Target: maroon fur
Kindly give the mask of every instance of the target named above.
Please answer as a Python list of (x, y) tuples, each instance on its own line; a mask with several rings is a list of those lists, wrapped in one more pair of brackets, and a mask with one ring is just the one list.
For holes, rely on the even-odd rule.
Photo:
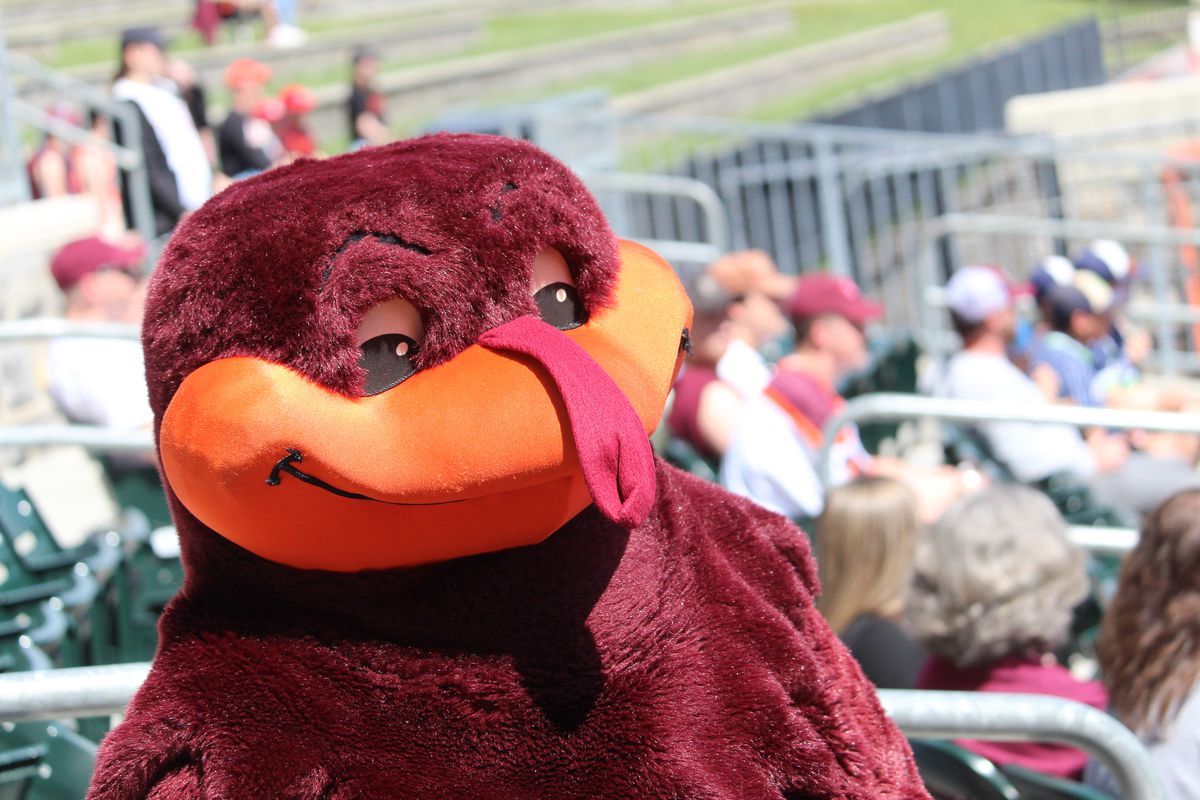
[[(645, 522), (627, 532), (590, 507), (540, 545), (416, 568), (341, 574), (293, 569), (260, 559), (201, 525), (169, 492), (184, 551), (187, 583), (163, 616), (155, 665), (123, 722), (102, 744), (91, 800), (446, 798), (926, 798), (903, 738), (883, 714), (870, 685), (812, 606), (816, 578), (805, 538), (790, 522), (659, 463), (655, 504)], [(251, 354), (283, 363), (337, 391), (355, 396), (361, 384), (353, 332), (366, 308), (399, 291), (425, 315), (424, 366), (446, 361), (489, 330), (535, 310), (529, 298), (529, 263), (541, 245), (557, 246), (576, 272), (581, 294), (591, 309), (608, 301), (617, 264), (612, 236), (587, 192), (561, 165), (530, 146), (483, 136), (438, 136), (284, 168), (235, 185), (200, 210), (175, 236), (152, 288), (145, 337), (151, 397), (158, 419), (185, 375), (216, 357)], [(333, 253), (355, 230), (387, 234), (431, 250), (431, 257), (368, 237)]]

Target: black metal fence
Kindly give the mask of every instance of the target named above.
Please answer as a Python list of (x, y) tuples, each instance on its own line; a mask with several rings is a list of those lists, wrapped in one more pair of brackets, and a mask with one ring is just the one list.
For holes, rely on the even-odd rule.
[(851, 107), (818, 117), (816, 121), (840, 125), (929, 132), (960, 133), (1004, 130), (1004, 104), (1017, 95), (1084, 87), (1103, 83), (1107, 78), (1101, 32), (1095, 18), (1065, 26), (1037, 38), (971, 60), (958, 67), (884, 93), (858, 101)]

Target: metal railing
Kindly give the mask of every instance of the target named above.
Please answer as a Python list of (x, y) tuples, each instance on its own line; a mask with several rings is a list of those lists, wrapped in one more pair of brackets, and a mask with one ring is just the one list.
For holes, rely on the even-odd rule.
[[(1012, 694), (898, 690), (881, 690), (878, 695), (886, 711), (907, 736), (930, 738), (965, 738), (1016, 741), (1051, 741), (1081, 748), (1096, 756), (1109, 769), (1129, 800), (1156, 800), (1164, 795), (1147, 753), (1135, 736), (1115, 719), (1081, 703), (1047, 696)], [(136, 663), (95, 667), (82, 667), (0, 675), (0, 721), (16, 722), (120, 714), (149, 673), (150, 663)]]
[(18, 320), (0, 321), (0, 342), (35, 341), (62, 338), (95, 338), (140, 340), (140, 326), (116, 323), (86, 322), (78, 322), (60, 318), (31, 318)]
[(148, 430), (137, 430), (133, 431), (86, 425), (24, 425), (0, 427), (0, 448), (22, 449), (53, 446), (78, 446), (92, 452), (103, 453), (145, 453), (154, 451), (153, 434)]
[(673, 264), (687, 263), (705, 266), (727, 253), (730, 247), (728, 214), (718, 194), (704, 182), (682, 176), (610, 172), (584, 173), (583, 180), (594, 193), (617, 234), (636, 238), (636, 229), (629, 221), (643, 215), (670, 214), (680, 201), (694, 203), (703, 217), (703, 225), (691, 232), (692, 238), (688, 241), (637, 238)]
[(1075, 546), (1094, 554), (1102, 555), (1123, 556), (1135, 547), (1139, 539), (1139, 533), (1136, 529), (1099, 526), (1069, 526), (1068, 531), (1068, 538)]
[(850, 423), (873, 422), (899, 422), (922, 419), (969, 423), (992, 422), (1014, 422), (1183, 433), (1200, 433), (1200, 415), (1169, 412), (1076, 407), (1050, 404), (1042, 405), (1020, 405), (999, 401), (976, 401), (903, 394), (879, 393), (859, 396), (846, 402), (845, 406), (825, 424), (824, 439), (819, 456), (819, 476), (826, 487), (830, 486), (832, 471), (832, 446), (840, 430)]
[(906, 735), (916, 738), (964, 738), (1009, 741), (1049, 741), (1080, 748), (1097, 757), (1112, 773), (1127, 800), (1158, 800), (1166, 797), (1160, 780), (1144, 747), (1135, 735), (1114, 718), (1090, 706), (1060, 698), (1028, 694), (894, 690), (880, 690), (881, 703), (897, 725)]
[[(918, 328), (923, 323), (920, 278), (927, 277), (929, 254), (933, 250), (938, 280), (964, 261), (938, 221), (948, 215), (989, 213), (1030, 220), (1083, 220), (1116, 237), (1114, 224), (1135, 237), (1146, 228), (1169, 229), (1183, 196), (1200, 199), (1200, 165), (1172, 154), (1172, 147), (1200, 139), (1200, 121), (1193, 118), (1065, 135), (945, 134), (808, 124), (780, 125), (698, 117), (617, 113), (609, 108), (540, 116), (534, 139), (585, 175), (612, 172), (658, 173), (696, 179), (714, 191), (728, 210), (731, 249), (760, 248), (770, 253), (785, 273), (824, 268), (854, 277), (868, 294), (888, 298), (888, 324)], [(703, 212), (692, 203), (665, 199), (649, 213), (634, 215), (623, 234), (637, 240), (691, 241), (704, 226)], [(1005, 248), (981, 260), (1022, 268), (1055, 251), (1053, 238), (1036, 254), (1011, 262)]]

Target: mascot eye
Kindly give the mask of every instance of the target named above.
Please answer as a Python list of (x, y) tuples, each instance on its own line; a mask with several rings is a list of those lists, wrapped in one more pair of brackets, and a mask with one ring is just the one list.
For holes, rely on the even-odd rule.
[(579, 327), (587, 321), (587, 313), (564, 257), (554, 248), (544, 248), (535, 256), (532, 267), (532, 283), (533, 297), (543, 321), (561, 330), (567, 330)]
[(401, 334), (385, 334), (373, 338), (360, 345), (359, 366), (366, 372), (365, 394), (372, 395), (383, 392), (397, 385), (416, 372), (415, 359), (418, 354), (418, 345), (411, 337)]
[(376, 305), (368, 311), (359, 327), (357, 338), (360, 350), (359, 365), (366, 375), (364, 390), (365, 395), (375, 395), (393, 388), (417, 371), (417, 360), (424, 329), (420, 314), (410, 302), (401, 298), (395, 298)]
[(541, 318), (546, 322), (561, 330), (566, 330), (578, 327), (586, 322), (586, 316), (581, 299), (576, 288), (568, 284), (559, 282), (548, 285), (537, 291), (534, 296)]

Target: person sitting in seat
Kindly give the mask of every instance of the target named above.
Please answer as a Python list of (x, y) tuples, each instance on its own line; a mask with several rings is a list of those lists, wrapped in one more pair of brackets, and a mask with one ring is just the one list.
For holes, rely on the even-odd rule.
[[(1077, 680), (1055, 660), (1054, 651), (1066, 642), (1074, 608), (1089, 591), (1082, 552), (1068, 541), (1066, 524), (1049, 499), (1033, 489), (1012, 485), (994, 485), (961, 500), (949, 509), (917, 544), (908, 613), (918, 640), (932, 655), (915, 682), (918, 689), (1045, 694), (1070, 699), (1103, 709), (1108, 698), (1099, 682)], [(956, 743), (1001, 765), (1015, 764), (1057, 777), (1078, 778), (1088, 760), (1085, 753), (1058, 744), (961, 740)]]
[[(722, 461), (720, 479), (725, 488), (756, 501), (760, 505), (794, 519), (817, 517), (823, 509), (825, 489), (818, 473), (818, 462), (824, 439), (824, 425), (845, 405), (837, 387), (846, 377), (866, 367), (869, 361), (864, 325), (882, 316), (882, 307), (866, 300), (852, 280), (821, 273), (806, 276), (798, 282), (787, 307), (796, 333), (793, 351), (779, 361), (777, 373), (761, 396), (743, 404), (730, 443)], [(979, 473), (962, 473), (954, 469), (916, 469), (896, 459), (873, 457), (864, 449), (855, 426), (842, 427), (832, 447), (832, 485), (837, 486), (863, 475), (887, 475), (905, 480), (917, 493), (923, 519), (933, 519), (965, 489), (979, 484)]]
[[(1200, 648), (1200, 490), (1187, 490), (1169, 499), (1148, 516), (1137, 544), (1124, 560), (1116, 592), (1104, 615), (1097, 647), (1103, 679), (1109, 691), (1112, 712), (1144, 742), (1170, 800), (1189, 800), (1200, 795)], [(1119, 798), (1119, 790), (1108, 771), (1093, 760), (1086, 773), (1087, 782)]]
[(225, 80), (232, 93), (232, 108), (216, 134), (222, 170), (235, 180), (247, 177), (270, 168), (283, 153), (283, 149), (269, 122), (255, 114), (264, 98), (264, 86), (270, 78), (270, 68), (264, 63), (248, 58), (241, 58), (229, 63), (225, 73)]
[[(992, 455), (1021, 483), (1038, 484), (1058, 474), (1089, 485), (1099, 501), (1131, 517), (1148, 511), (1172, 493), (1198, 482), (1194, 473), (1184, 461), (1131, 451), (1127, 436), (1095, 428), (1085, 436), (1072, 426), (997, 421), (974, 425)], [(963, 340), (963, 349), (953, 355), (927, 380), (927, 388), (937, 396), (957, 399), (996, 402), (1020, 406), (1047, 407), (1052, 403), (1034, 382), (1011, 362), (1006, 354), (1015, 334), (1016, 320), (1012, 289), (1002, 272), (992, 267), (968, 266), (957, 271), (945, 287), (952, 325)]]
[[(689, 282), (688, 291), (693, 303), (694, 317), (690, 337), (692, 350), (674, 387), (674, 398), (667, 419), (668, 428), (675, 437), (686, 442), (704, 458), (718, 462), (727, 448), (740, 407), (745, 400), (757, 396), (771, 380), (774, 372), (760, 351), (787, 331), (787, 323), (776, 304), (751, 282), (731, 281), (722, 258)], [(732, 294), (727, 285), (738, 287), (740, 293)]]
[[(49, 389), (57, 404), (72, 422), (125, 430), (150, 430), (152, 419), (144, 373), (144, 361), (140, 342), (131, 339), (67, 337), (51, 340), (46, 353)], [(65, 245), (52, 259), (51, 271), (66, 299), (65, 318), (74, 322), (88, 322), (140, 324), (145, 286), (137, 277), (143, 254), (142, 248), (121, 248), (95, 236)]]
[(912, 637), (904, 617), (905, 603), (911, 579), (913, 552), (922, 528), (914, 495), (905, 485), (891, 479), (864, 477), (831, 491), (815, 527), (815, 545), (822, 591), (818, 603), (819, 610), (862, 667), (864, 674), (879, 688), (911, 689), (928, 654)]

